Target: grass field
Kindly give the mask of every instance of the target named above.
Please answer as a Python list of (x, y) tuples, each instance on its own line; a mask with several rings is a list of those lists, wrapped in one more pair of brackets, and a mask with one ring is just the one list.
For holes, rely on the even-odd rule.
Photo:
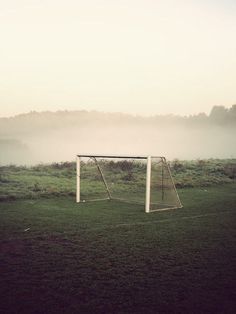
[(177, 210), (145, 214), (143, 206), (110, 202), (76, 204), (73, 196), (51, 196), (47, 198), (20, 199), (0, 202), (0, 266), (1, 272), (0, 295), (0, 313), (235, 313), (236, 297), (235, 267), (236, 263), (236, 183), (230, 183), (225, 185), (179, 189), (179, 194), (184, 207)]

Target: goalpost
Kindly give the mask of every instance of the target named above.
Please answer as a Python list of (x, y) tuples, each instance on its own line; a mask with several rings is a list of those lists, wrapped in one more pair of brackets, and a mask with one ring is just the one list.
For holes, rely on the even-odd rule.
[(144, 204), (146, 213), (170, 209), (181, 208), (182, 206), (171, 173), (170, 169), (165, 157), (147, 156), (128, 156), (96, 155), (82, 155), (77, 155), (76, 162), (77, 178), (76, 201), (80, 202), (106, 200), (116, 200), (133, 203)]

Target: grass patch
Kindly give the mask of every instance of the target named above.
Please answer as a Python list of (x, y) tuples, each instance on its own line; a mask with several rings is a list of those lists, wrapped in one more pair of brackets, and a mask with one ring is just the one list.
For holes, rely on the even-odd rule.
[(19, 199), (36, 199), (40, 197), (66, 196), (75, 195), (75, 188), (76, 184), (75, 173), (75, 163), (61, 163), (59, 164), (55, 163), (50, 165), (39, 165), (32, 167), (13, 166), (13, 165), (0, 167), (0, 201)]
[(236, 159), (209, 159), (207, 160), (181, 161), (177, 160), (172, 161), (170, 164), (173, 175), (175, 179), (176, 185), (178, 188), (191, 187), (198, 187), (216, 185), (220, 184), (231, 183), (235, 181), (236, 175)]
[(46, 199), (29, 199), (0, 203), (0, 232), (1, 264), (0, 309), (2, 313), (235, 313), (235, 264), (236, 260), (235, 241), (235, 215), (236, 205), (235, 183), (226, 185), (204, 188), (181, 189), (180, 196), (185, 208), (164, 212), (145, 214), (142, 206), (109, 201), (105, 202), (76, 204), (73, 197), (57, 197)]
[[(63, 162), (65, 163), (42, 164), (31, 167), (18, 166), (12, 165), (0, 167), (0, 201), (19, 199), (35, 199), (44, 197), (48, 198), (56, 196), (75, 196), (76, 182), (76, 166), (74, 162)], [(214, 185), (220, 185), (235, 182), (236, 174), (236, 160), (232, 159), (222, 160), (212, 159), (208, 160), (184, 161), (174, 160), (170, 165), (174, 179), (177, 188), (196, 187), (208, 187)], [(87, 173), (89, 186), (85, 180), (84, 185), (87, 192), (92, 187), (93, 193), (101, 194), (99, 187), (100, 175), (96, 179), (95, 172), (89, 172)], [(128, 185), (132, 186), (132, 184), (144, 186), (144, 179), (142, 176), (142, 171), (137, 167), (133, 173), (136, 179), (126, 177), (124, 191)], [(125, 164), (117, 164), (110, 162), (113, 172), (117, 169), (116, 180), (119, 180), (119, 176), (129, 175), (129, 172), (123, 172), (122, 168)], [(100, 189), (104, 190), (104, 185), (100, 182)], [(90, 186), (93, 179), (95, 186)], [(92, 180), (90, 178), (92, 175)]]

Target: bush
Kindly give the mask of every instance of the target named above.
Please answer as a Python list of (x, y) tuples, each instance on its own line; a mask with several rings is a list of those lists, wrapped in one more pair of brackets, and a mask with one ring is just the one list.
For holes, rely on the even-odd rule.
[(231, 179), (236, 179), (236, 164), (227, 164), (229, 165), (225, 165), (223, 168), (223, 173)]
[(171, 169), (175, 171), (176, 172), (180, 172), (184, 170), (184, 166), (183, 163), (181, 163), (178, 159), (174, 159), (170, 165)]

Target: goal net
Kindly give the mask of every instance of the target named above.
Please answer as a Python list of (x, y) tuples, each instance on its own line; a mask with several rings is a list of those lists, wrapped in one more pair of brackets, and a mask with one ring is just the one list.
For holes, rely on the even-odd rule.
[(157, 211), (182, 207), (179, 197), (177, 193), (171, 173), (165, 157), (137, 156), (138, 157), (124, 156), (106, 156), (84, 155), (77, 155), (77, 202), (95, 201), (104, 200), (116, 200), (145, 205), (145, 212)]

